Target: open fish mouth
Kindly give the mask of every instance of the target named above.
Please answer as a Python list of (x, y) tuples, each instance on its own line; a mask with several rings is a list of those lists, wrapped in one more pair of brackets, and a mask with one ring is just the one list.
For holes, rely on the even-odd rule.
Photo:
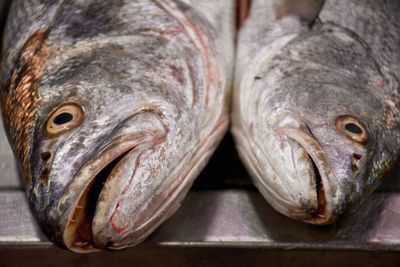
[(309, 131), (297, 128), (290, 128), (285, 130), (286, 136), (299, 143), (302, 148), (307, 152), (306, 160), (310, 162), (311, 172), (311, 177), (314, 181), (316, 194), (316, 204), (313, 209), (302, 209), (305, 212), (297, 213), (293, 216), (302, 221), (314, 224), (330, 224), (334, 222), (339, 214), (339, 196), (340, 192), (337, 180), (331, 168), (327, 157), (324, 151), (318, 142)]
[(80, 172), (81, 174), (92, 173), (83, 189), (73, 205), (68, 217), (63, 235), (64, 244), (72, 251), (83, 252), (92, 252), (101, 249), (95, 247), (92, 226), (99, 197), (103, 189), (105, 183), (112, 175), (112, 174), (120, 163), (129, 156), (130, 152), (133, 151), (137, 144), (123, 144), (119, 145), (114, 145), (102, 153), (102, 155), (91, 160), (84, 166)]
[[(69, 188), (62, 196), (58, 204), (57, 213), (58, 228), (64, 246), (71, 251), (82, 253), (94, 252), (105, 249), (120, 249), (137, 244), (145, 238), (178, 208), (193, 180), (204, 166), (210, 153), (206, 153), (214, 146), (221, 131), (227, 128), (227, 120), (223, 121), (201, 146), (197, 152), (192, 156), (190, 161), (171, 184), (159, 184), (165, 188), (159, 196), (156, 191), (140, 191), (140, 194), (149, 194), (144, 203), (138, 202), (140, 208), (132, 210), (123, 210), (122, 205), (128, 203), (123, 196), (135, 193), (127, 189), (143, 178), (135, 176), (141, 164), (154, 147), (162, 142), (164, 131), (157, 138), (152, 134), (140, 134), (119, 138), (104, 149), (96, 156), (88, 161), (78, 172)], [(131, 207), (134, 203), (129, 202)], [(134, 202), (135, 199), (129, 198)]]

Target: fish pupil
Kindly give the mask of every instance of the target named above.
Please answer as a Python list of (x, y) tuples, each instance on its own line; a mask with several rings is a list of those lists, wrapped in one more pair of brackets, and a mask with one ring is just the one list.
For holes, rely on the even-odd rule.
[(360, 127), (353, 123), (348, 123), (345, 125), (345, 129), (350, 132), (356, 134), (360, 134), (362, 133), (362, 129)]
[(46, 161), (50, 159), (51, 155), (51, 153), (49, 152), (44, 152), (40, 154), (42, 155), (41, 156), (42, 160)]
[(74, 116), (70, 113), (64, 112), (60, 114), (55, 117), (53, 121), (55, 124), (60, 125), (67, 123), (71, 121), (72, 121), (73, 117)]

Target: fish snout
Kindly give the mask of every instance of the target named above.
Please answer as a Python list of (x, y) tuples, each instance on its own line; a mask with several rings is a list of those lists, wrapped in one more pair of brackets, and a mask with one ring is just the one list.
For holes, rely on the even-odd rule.
[[(278, 176), (282, 179), (291, 197), (290, 201), (286, 202), (286, 205), (284, 213), (291, 218), (314, 224), (331, 224), (336, 220), (341, 211), (342, 197), (343, 197), (338, 180), (333, 170), (327, 155), (321, 145), (311, 132), (307, 124), (292, 114), (287, 114), (279, 119), (274, 125), (274, 129), (279, 139), (290, 146), (288, 155), (284, 155), (286, 163), (281, 172)], [(287, 177), (292, 175), (296, 177)]]
[[(149, 214), (121, 209), (120, 205), (125, 195), (135, 193), (132, 187), (138, 183), (137, 173), (141, 166), (142, 157), (163, 142), (166, 133), (163, 125), (157, 115), (150, 112), (143, 112), (133, 116), (120, 125), (105, 145), (81, 167), (59, 201), (57, 212), (62, 234), (62, 243), (70, 250), (83, 253), (95, 251), (109, 247), (109, 242), (115, 233), (104, 234), (104, 228), (117, 229), (116, 233), (122, 233), (124, 229), (119, 226), (122, 222), (116, 223), (114, 217), (123, 218), (127, 222), (135, 220), (139, 217), (145, 217)], [(130, 207), (135, 207), (135, 195), (129, 199), (132, 201)], [(138, 199), (144, 196), (138, 195)], [(137, 237), (139, 242), (141, 238)]]

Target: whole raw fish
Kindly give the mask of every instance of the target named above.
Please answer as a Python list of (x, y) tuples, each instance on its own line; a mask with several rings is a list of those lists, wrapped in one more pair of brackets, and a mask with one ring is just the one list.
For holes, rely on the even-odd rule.
[(251, 174), (259, 190), (276, 210), (292, 218), (314, 224), (332, 224), (340, 214), (354, 210), (380, 183), (384, 174), (390, 170), (398, 159), (400, 150), (399, 108), (400, 42), (400, 1), (348, 0), (307, 1), (253, 0), (249, 18), (239, 33), (235, 85), (233, 96), (232, 129), (240, 155)]
[(1, 81), (1, 107), (6, 130), (22, 171), (31, 208), (43, 230), (52, 241), (73, 251), (88, 252), (106, 248), (114, 249), (134, 245), (148, 236), (177, 209), (193, 181), (204, 166), (227, 129), (232, 65), (233, 58), (234, 6), (231, 0), (202, 1), (142, 0), (138, 1), (120, 0), (56, 1), (14, 0), (11, 7), (3, 40), (3, 54)]

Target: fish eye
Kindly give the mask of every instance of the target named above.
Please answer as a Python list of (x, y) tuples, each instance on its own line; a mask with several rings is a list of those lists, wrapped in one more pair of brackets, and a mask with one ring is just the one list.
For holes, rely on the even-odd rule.
[(53, 122), (58, 125), (66, 124), (67, 123), (73, 120), (74, 117), (73, 116), (71, 113), (64, 112), (60, 114), (59, 114), (54, 118)]
[(78, 126), (83, 122), (84, 116), (84, 112), (81, 106), (73, 103), (68, 103), (62, 105), (54, 110), (49, 116), (45, 125), (45, 133), (50, 137), (54, 137), (66, 132)]
[(356, 117), (349, 115), (342, 115), (338, 117), (337, 117), (335, 122), (336, 128), (348, 138), (351, 140), (361, 143), (365, 143), (366, 142), (368, 138), (368, 134), (366, 128), (361, 121), (356, 118)]
[(362, 130), (359, 126), (355, 124), (350, 122), (350, 123), (345, 124), (345, 126), (344, 126), (346, 130), (354, 134), (362, 134)]

